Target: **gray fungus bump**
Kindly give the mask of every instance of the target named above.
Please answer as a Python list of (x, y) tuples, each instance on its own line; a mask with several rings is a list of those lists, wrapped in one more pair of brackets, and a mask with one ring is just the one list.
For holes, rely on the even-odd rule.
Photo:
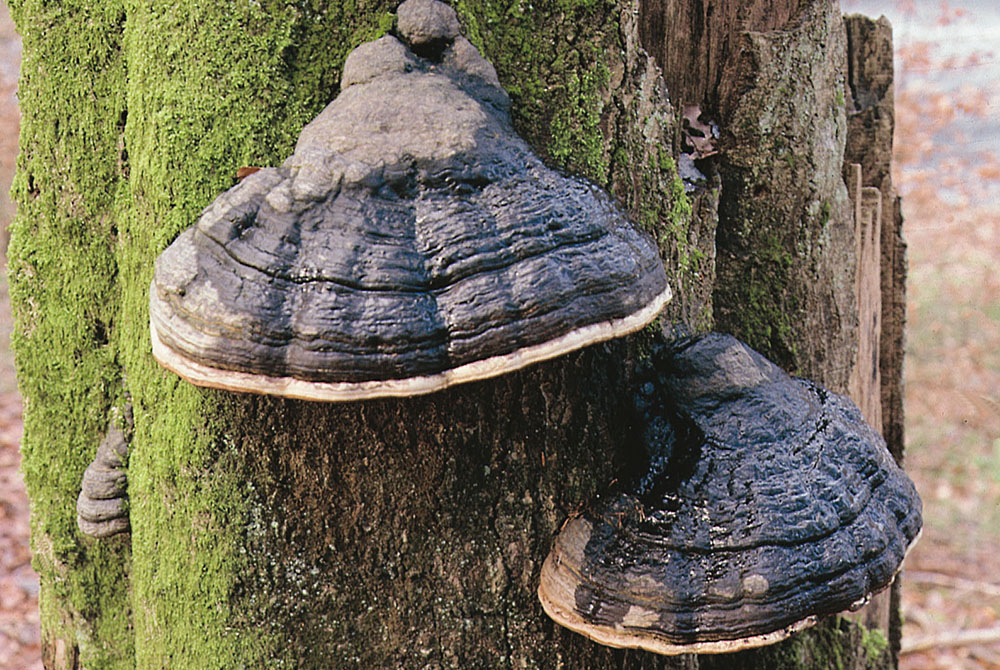
[(127, 481), (126, 464), (128, 452), (127, 440), (123, 431), (112, 424), (98, 448), (94, 459), (84, 472), (77, 502), (77, 523), (81, 532), (92, 537), (104, 538), (130, 530), (127, 503)]
[(427, 393), (458, 383), (491, 377), (640, 329), (655, 318), (671, 295), (658, 250), (598, 187), (547, 168), (511, 128), (508, 99), (493, 68), (459, 32), (458, 18), (448, 6), (431, 0), (410, 0), (399, 7), (399, 38), (389, 35), (358, 47), (345, 61), (340, 95), (302, 131), (294, 152), (281, 167), (262, 169), (217, 198), (158, 258), (149, 297), (153, 352), (161, 364), (198, 385), (319, 400), (346, 400)]
[(890, 584), (921, 528), (921, 504), (915, 488), (850, 400), (802, 379), (795, 379), (733, 337), (714, 334), (676, 341), (653, 353), (651, 364), (640, 379), (635, 404), (635, 437), (641, 457), (634, 474), (566, 522), (542, 568), (539, 596), (546, 612), (557, 622), (608, 646), (641, 648), (662, 654), (721, 653), (776, 642), (828, 615), (855, 607)]

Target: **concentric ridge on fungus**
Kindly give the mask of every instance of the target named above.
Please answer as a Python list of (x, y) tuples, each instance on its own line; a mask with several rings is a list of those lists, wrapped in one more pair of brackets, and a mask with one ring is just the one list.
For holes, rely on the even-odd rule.
[[(128, 439), (121, 429), (111, 423), (105, 436), (99, 445), (94, 459), (86, 469), (82, 477), (80, 493), (77, 502), (77, 523), (81, 533), (98, 538), (104, 538), (130, 530), (127, 500), (127, 473), (125, 464), (128, 456)], [(131, 414), (129, 409), (129, 422)]]
[(655, 318), (671, 295), (656, 245), (634, 229), (608, 196), (592, 185), (548, 169), (511, 128), (508, 99), (491, 65), (462, 37), (453, 9), (433, 0), (410, 0), (399, 7), (400, 38), (386, 36), (357, 48), (345, 62), (340, 95), (303, 130), (293, 155), (279, 168), (263, 168), (220, 196), (159, 256), (149, 296), (153, 351), (160, 363), (196, 384), (311, 399), (340, 400), (425, 393), (462, 382), (494, 376), (637, 330)]
[(645, 453), (644, 464), (635, 475), (566, 522), (542, 568), (539, 598), (552, 619), (607, 646), (641, 648), (662, 654), (719, 653), (776, 642), (816, 622), (822, 616), (851, 609), (890, 584), (921, 528), (921, 503), (914, 487), (851, 401), (808, 381), (793, 378), (733, 337), (715, 334), (678, 341), (655, 353), (636, 394), (636, 439)]

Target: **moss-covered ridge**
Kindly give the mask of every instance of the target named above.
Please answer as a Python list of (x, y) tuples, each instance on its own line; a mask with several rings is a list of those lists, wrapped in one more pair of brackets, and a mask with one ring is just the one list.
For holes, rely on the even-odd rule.
[(47, 664), (52, 667), (59, 656), (70, 662), (80, 653), (92, 667), (130, 667), (132, 652), (128, 582), (130, 566), (128, 542), (120, 538), (101, 543), (84, 539), (76, 528), (75, 505), (81, 474), (93, 456), (112, 409), (124, 402), (116, 340), (120, 326), (120, 294), (115, 257), (119, 217), (114, 204), (124, 182), (122, 158), (125, 70), (120, 41), (123, 14), (120, 3), (49, 3), (25, 1), (9, 3), (25, 46), (19, 95), (22, 110), (21, 149), (12, 192), (19, 206), (9, 253), (9, 271), (15, 327), (12, 343), (25, 409), (22, 467), (32, 504), (33, 563), (41, 578), (40, 602)]

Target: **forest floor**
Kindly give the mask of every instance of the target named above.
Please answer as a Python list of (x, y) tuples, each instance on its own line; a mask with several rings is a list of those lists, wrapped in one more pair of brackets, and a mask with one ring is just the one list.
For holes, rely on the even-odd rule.
[[(904, 565), (902, 600), (904, 625), (901, 670), (1000, 670), (1000, 159), (1000, 53), (992, 53), (992, 42), (1000, 30), (1000, 12), (995, 4), (974, 0), (932, 1), (897, 0), (892, 16), (896, 49), (896, 123), (894, 180), (903, 198), (904, 230), (909, 252), (905, 377), (906, 467), (924, 500), (924, 534)], [(844, 11), (852, 11), (852, 0), (842, 0)]]
[[(924, 499), (924, 536), (906, 562), (903, 578), (903, 670), (1000, 670), (1000, 198), (1000, 166), (995, 147), (969, 137), (969, 127), (987, 125), (1000, 137), (1000, 92), (983, 85), (952, 87), (934, 75), (963, 67), (973, 71), (998, 59), (991, 53), (944, 54), (935, 41), (897, 38), (897, 185), (904, 197), (905, 231), (909, 246), (908, 322), (906, 371), (907, 469)], [(37, 603), (38, 581), (30, 565), (28, 503), (19, 469), (21, 410), (8, 343), (11, 323), (6, 281), (0, 276), (0, 669), (41, 669)], [(12, 208), (4, 199), (10, 183), (19, 120), (14, 92), (21, 48), (4, 6), (0, 4), (0, 194), (0, 230), (4, 230)], [(909, 13), (906, 20), (961, 23), (973, 19), (946, 3), (899, 0), (896, 5)], [(844, 11), (856, 11), (865, 0), (843, 0)]]

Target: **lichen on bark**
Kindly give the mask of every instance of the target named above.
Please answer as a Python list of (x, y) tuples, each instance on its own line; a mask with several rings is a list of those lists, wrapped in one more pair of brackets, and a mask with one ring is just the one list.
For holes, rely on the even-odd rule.
[(834, 0), (805, 3), (783, 31), (743, 33), (740, 60), (732, 67), (743, 74), (740, 83), (731, 87), (740, 93), (720, 102), (722, 137), (726, 149), (719, 167), (722, 180), (717, 269), (719, 278), (713, 298), (718, 328), (736, 334), (790, 372), (818, 381), (843, 393), (855, 354), (857, 319), (853, 288), (854, 272), (853, 222), (842, 174), (846, 121), (843, 100), (846, 37), (838, 5)]

